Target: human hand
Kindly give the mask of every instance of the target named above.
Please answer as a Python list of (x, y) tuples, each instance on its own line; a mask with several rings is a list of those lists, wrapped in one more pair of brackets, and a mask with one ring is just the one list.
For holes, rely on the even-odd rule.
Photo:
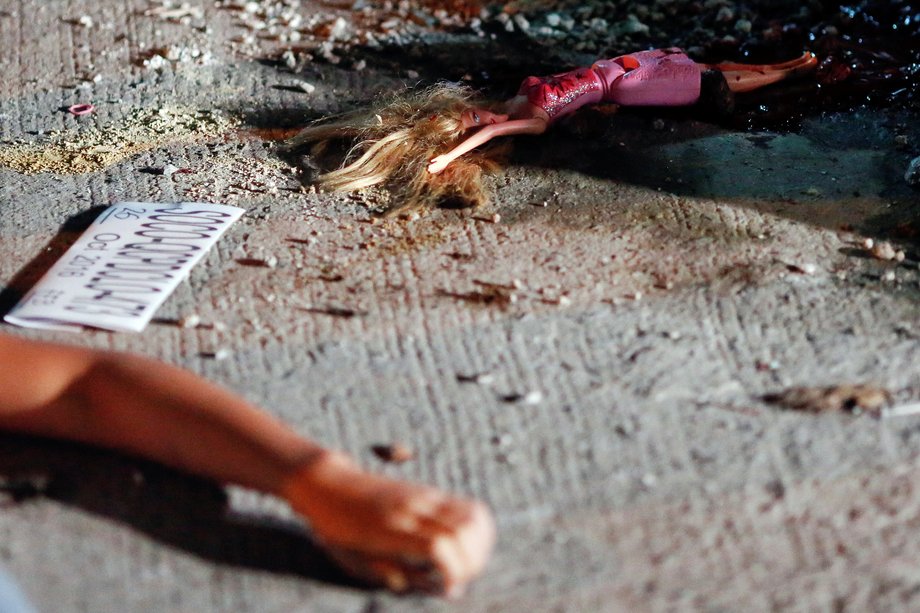
[(396, 592), (418, 590), (454, 596), (460, 595), (468, 582), (481, 572), (489, 557), (495, 540), (494, 521), (486, 506), (477, 501), (455, 497), (430, 487), (395, 480), (367, 473), (342, 456), (335, 454), (330, 458), (312, 464), (297, 474), (286, 489), (286, 495), (293, 508), (306, 517), (316, 537), (347, 572), (367, 582), (384, 585)]

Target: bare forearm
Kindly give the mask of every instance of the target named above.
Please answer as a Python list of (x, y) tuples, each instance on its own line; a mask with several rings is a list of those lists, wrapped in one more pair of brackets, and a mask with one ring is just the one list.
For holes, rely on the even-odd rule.
[[(240, 398), (189, 373), (162, 363), (127, 355), (84, 351), (73, 359), (83, 367), (74, 370), (73, 380), (62, 382), (61, 392), (48, 399), (32, 393), (40, 401), (33, 404), (22, 403), (18, 410), (0, 412), (0, 428), (39, 435), (79, 441), (119, 450), (217, 480), (235, 483), (278, 494), (284, 482), (299, 468), (323, 454), (320, 447), (302, 438), (266, 413), (256, 409)], [(48, 368), (58, 368), (62, 360), (53, 358), (55, 351), (72, 353), (81, 351), (51, 347)]]
[(236, 396), (182, 370), (144, 358), (24, 340), (0, 333), (0, 429), (67, 439), (121, 450), (193, 473), (279, 495), (307, 518), (315, 535), (355, 576), (399, 590), (415, 588), (455, 593), (483, 569), (494, 541), (494, 524), (486, 507), (478, 502), (456, 498), (433, 489), (367, 474), (342, 454), (326, 451)]

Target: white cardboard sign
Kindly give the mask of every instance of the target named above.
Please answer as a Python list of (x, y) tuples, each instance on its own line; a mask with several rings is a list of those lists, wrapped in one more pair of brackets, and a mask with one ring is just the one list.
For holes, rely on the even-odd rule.
[(141, 332), (156, 310), (232, 223), (239, 219), (245, 210), (237, 207), (205, 203), (180, 203), (176, 204), (125, 202), (107, 208), (4, 319), (10, 323), (25, 327), (58, 330), (78, 330), (81, 325), (116, 331)]

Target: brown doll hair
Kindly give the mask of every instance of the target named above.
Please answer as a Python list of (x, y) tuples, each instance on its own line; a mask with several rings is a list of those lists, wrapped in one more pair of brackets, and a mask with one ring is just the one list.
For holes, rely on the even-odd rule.
[(432, 174), (427, 171), (429, 160), (449, 150), (463, 139), (464, 132), (460, 114), (467, 108), (490, 105), (478, 99), (470, 87), (449, 83), (439, 83), (429, 87), (401, 94), (382, 101), (370, 109), (347, 114), (339, 118), (320, 121), (306, 128), (291, 140), (291, 146), (312, 145), (311, 155), (322, 156), (334, 142), (350, 144), (340, 168), (319, 175), (315, 180), (321, 187), (336, 191), (351, 191), (382, 184), (391, 189), (396, 201), (390, 212), (432, 206), (447, 200), (478, 207), (488, 201), (488, 196), (482, 181), (483, 172), (492, 172), (500, 166), (496, 160), (503, 152), (501, 147), (486, 147), (455, 161), (441, 173)]

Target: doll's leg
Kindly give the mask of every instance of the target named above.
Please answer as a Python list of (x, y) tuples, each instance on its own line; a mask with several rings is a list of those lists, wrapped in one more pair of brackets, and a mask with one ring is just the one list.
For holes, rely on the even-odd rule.
[(489, 512), (481, 503), (452, 496), (428, 487), (380, 477), (365, 472), (342, 455), (321, 448), (242, 399), (181, 369), (144, 358), (27, 341), (0, 333), (0, 429), (71, 440), (116, 449), (222, 482), (239, 484), (286, 498), (309, 522), (317, 538), (359, 578), (399, 590), (414, 589), (456, 593), (483, 568), (494, 542), (494, 528)]
[(787, 62), (776, 64), (746, 64), (725, 62), (711, 65), (704, 65), (705, 68), (721, 71), (732, 92), (741, 93), (754, 90), (804, 73), (813, 70), (817, 65), (817, 59), (813, 53), (807, 52), (800, 57)]

